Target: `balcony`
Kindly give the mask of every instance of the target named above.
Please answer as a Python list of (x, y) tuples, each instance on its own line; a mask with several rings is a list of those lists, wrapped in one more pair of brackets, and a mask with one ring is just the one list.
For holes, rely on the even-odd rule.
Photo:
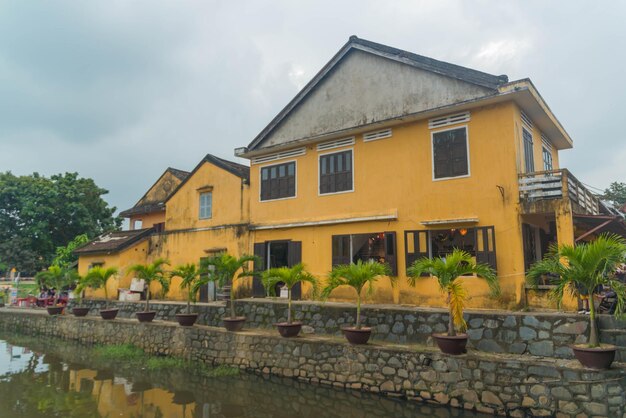
[(590, 191), (566, 169), (527, 173), (519, 175), (519, 190), (522, 213), (526, 214), (552, 212), (555, 208), (554, 203), (564, 199), (570, 199), (573, 213), (584, 215), (599, 215), (604, 209), (600, 199)]

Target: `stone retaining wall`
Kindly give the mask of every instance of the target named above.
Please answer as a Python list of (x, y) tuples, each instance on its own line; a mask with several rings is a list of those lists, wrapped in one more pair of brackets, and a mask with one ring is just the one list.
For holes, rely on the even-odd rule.
[(104, 321), (97, 318), (75, 318), (67, 315), (51, 317), (44, 312), (10, 309), (0, 309), (0, 329), (35, 335), (47, 335), (89, 343), (109, 344), (132, 343), (151, 353), (178, 356), (211, 364), (226, 364), (261, 373), (295, 378), (301, 381), (401, 397), (415, 401), (423, 401), (514, 417), (539, 416), (574, 417), (626, 417), (624, 384), (626, 380), (626, 368), (621, 364), (608, 371), (584, 370), (574, 361), (514, 355), (490, 354), (473, 351), (458, 357), (446, 356), (431, 348), (414, 345), (401, 346), (387, 343), (372, 344), (365, 346), (351, 346), (334, 337), (309, 336), (283, 340), (274, 332), (259, 330), (236, 333), (228, 333), (219, 328), (200, 326), (185, 328), (163, 321), (142, 325), (133, 320)]
[[(570, 344), (587, 342), (589, 317), (583, 315), (556, 313), (498, 312), (480, 311), (469, 311), (464, 315), (468, 325), (469, 346), (485, 352), (498, 353), (525, 354), (561, 358), (574, 358)], [(419, 308), (382, 305), (366, 305), (362, 310), (363, 325), (373, 327), (373, 340), (397, 343), (417, 343), (433, 346), (431, 333), (447, 331), (447, 310), (432, 308)], [(325, 303), (301, 301), (293, 304), (295, 318), (312, 327), (314, 333), (341, 336), (340, 328), (355, 323), (355, 305), (344, 303)], [(247, 317), (246, 328), (272, 329), (275, 323), (286, 321), (287, 305), (284, 300), (264, 299), (243, 299), (236, 302), (237, 313)], [(626, 323), (616, 321), (613, 317), (604, 315), (601, 319), (600, 336), (602, 341), (620, 346), (617, 356), (618, 361), (626, 361)], [(207, 304), (198, 304), (192, 308), (199, 313), (198, 324), (221, 327), (221, 319), (227, 311), (224, 301)], [(150, 308), (157, 311), (157, 319), (173, 320), (176, 313), (185, 311), (185, 304), (154, 302)], [(135, 302), (113, 302), (120, 310), (119, 317), (130, 318), (135, 312), (144, 310), (144, 304)], [(103, 301), (90, 300), (85, 302), (92, 308), (93, 315), (103, 305)]]

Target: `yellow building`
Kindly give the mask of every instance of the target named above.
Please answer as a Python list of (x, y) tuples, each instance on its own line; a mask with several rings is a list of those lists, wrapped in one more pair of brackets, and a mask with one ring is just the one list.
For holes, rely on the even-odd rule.
[[(290, 259), (302, 260), (316, 275), (323, 275), (336, 264), (371, 258), (388, 262), (400, 279), (395, 289), (382, 281), (373, 301), (438, 307), (444, 303), (434, 279), (425, 279), (412, 289), (406, 283), (406, 267), (419, 257), (444, 255), (454, 248), (462, 248), (497, 269), (503, 292), (502, 307), (525, 304), (525, 268), (544, 254), (550, 242), (570, 243), (593, 227), (585, 220), (615, 217), (567, 171), (559, 168), (559, 151), (573, 147), (573, 142), (529, 79), (511, 81), (505, 76), (496, 76), (432, 59), (353, 37), (247, 147), (235, 150), (237, 155), (251, 160), (251, 235), (255, 253), (272, 266), (288, 264)], [(493, 307), (495, 302), (487, 299), (488, 289), (482, 280), (467, 277), (471, 307)], [(353, 298), (349, 290), (338, 289), (333, 295), (339, 298)]]
[[(247, 147), (235, 149), (236, 155), (250, 160), (250, 169), (221, 160), (205, 159), (165, 201), (165, 230), (152, 234), (133, 247), (146, 252), (146, 258), (164, 256), (176, 263), (195, 261), (209, 253), (225, 250), (236, 255), (253, 252), (263, 260), (261, 269), (304, 262), (312, 273), (322, 277), (336, 264), (373, 259), (389, 263), (399, 279), (395, 289), (383, 280), (370, 301), (441, 307), (443, 300), (434, 279), (423, 279), (415, 289), (407, 286), (406, 267), (419, 257), (443, 256), (454, 248), (462, 248), (497, 270), (503, 293), (500, 307), (517, 307), (526, 303), (525, 272), (530, 263), (541, 258), (551, 242), (568, 243), (590, 238), (604, 229), (625, 234), (624, 222), (559, 164), (559, 151), (573, 147), (573, 142), (529, 79), (509, 81), (507, 76), (491, 75), (353, 37)], [(482, 280), (468, 276), (470, 307), (495, 307)], [(215, 193), (214, 216), (207, 220), (198, 216), (200, 197), (205, 192)], [(338, 299), (353, 299), (351, 292), (337, 289), (332, 296)], [(253, 280), (252, 295), (264, 296), (259, 280)], [(230, 164), (246, 174), (238, 175), (223, 166)], [(90, 261), (81, 255), (80, 268)]]
[[(121, 270), (117, 280), (110, 280), (108, 284), (109, 295), (116, 297), (118, 289), (129, 289), (132, 277), (126, 272), (131, 265), (148, 263), (158, 258), (169, 259), (171, 269), (183, 263), (197, 263), (202, 258), (224, 251), (238, 255), (246, 253), (248, 245), (247, 226), (249, 222), (249, 168), (208, 154), (190, 173), (175, 170), (186, 175), (174, 184), (174, 176), (167, 175), (173, 169), (168, 169), (133, 208), (121, 213), (130, 217), (132, 229), (133, 221), (142, 217), (142, 228), (104, 234), (75, 251), (79, 256), (79, 273), (84, 274), (93, 266), (116, 267)], [(174, 278), (167, 298), (183, 299), (179, 288), (180, 278)], [(208, 288), (200, 292), (200, 301), (211, 299)], [(156, 282), (151, 290), (153, 294), (158, 294), (159, 286)], [(94, 296), (103, 296), (104, 291), (97, 291)], [(144, 209), (147, 197), (149, 208)]]

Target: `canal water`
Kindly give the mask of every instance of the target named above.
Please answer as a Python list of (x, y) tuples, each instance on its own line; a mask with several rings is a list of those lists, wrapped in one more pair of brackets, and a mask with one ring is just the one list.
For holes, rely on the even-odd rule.
[(182, 418), (281, 417), (314, 418), (333, 417), (343, 418), (426, 417), (448, 418), (455, 417), (487, 417), (480, 414), (367, 394), (302, 383), (292, 379), (266, 377), (242, 373), (233, 374), (233, 370), (218, 370), (211, 376), (207, 371), (195, 373), (173, 366), (158, 369), (125, 365), (121, 359), (101, 360), (94, 349), (59, 340), (39, 339), (0, 333), (0, 418), (71, 417), (80, 418), (113, 417), (142, 418)]

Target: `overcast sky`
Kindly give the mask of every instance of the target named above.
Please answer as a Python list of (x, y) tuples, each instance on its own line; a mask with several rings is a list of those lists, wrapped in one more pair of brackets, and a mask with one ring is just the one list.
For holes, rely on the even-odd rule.
[(626, 181), (626, 136), (622, 121), (626, 116), (626, 2), (528, 1), (272, 1), (63, 1), (37, 2), (0, 0), (0, 170), (20, 174), (76, 171), (110, 191), (106, 199), (120, 210), (131, 207), (168, 166), (190, 171), (207, 152), (233, 160), (233, 148), (247, 145), (352, 35), (495, 74), (507, 74), (511, 80), (530, 77), (575, 142), (575, 149), (561, 152), (562, 166), (567, 167), (583, 182), (602, 189), (612, 181)]

